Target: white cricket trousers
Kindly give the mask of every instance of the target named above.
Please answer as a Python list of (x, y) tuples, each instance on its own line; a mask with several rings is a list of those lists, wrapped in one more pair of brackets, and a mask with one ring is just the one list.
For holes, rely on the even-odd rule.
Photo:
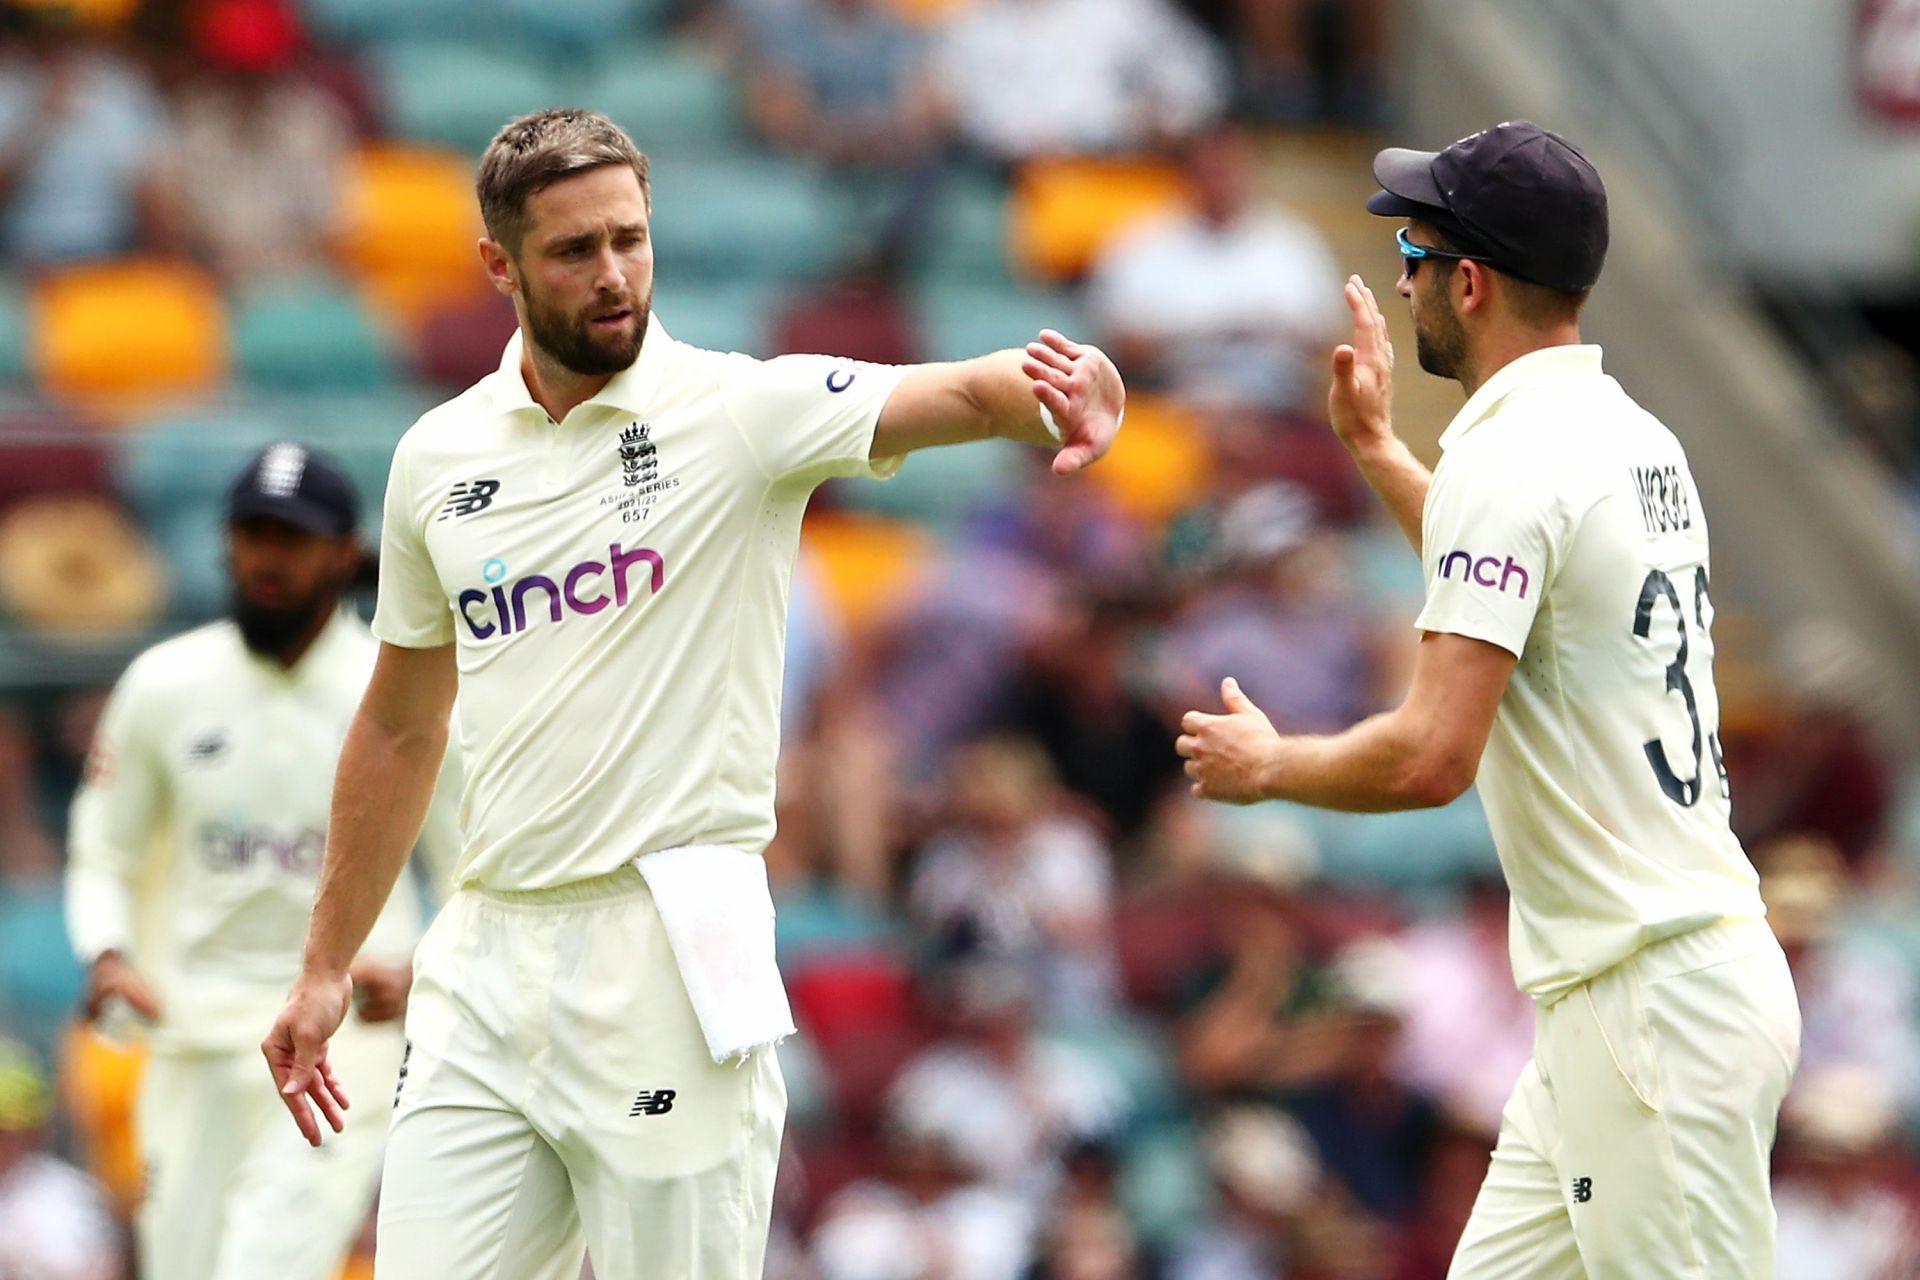
[(145, 1197), (136, 1219), (141, 1275), (149, 1280), (333, 1280), (372, 1207), (387, 1129), (389, 1093), (403, 1052), (399, 1024), (367, 1025), (354, 1018), (333, 1038), (329, 1054), (353, 1104), (345, 1116), (345, 1130), (317, 1149), (308, 1146), (277, 1096), (260, 1052), (154, 1052), (145, 1068), (135, 1123), (146, 1174)]
[(1538, 1011), (1535, 1058), (1524, 1070), (1506, 1109), (1492, 1161), (1449, 1272), (1450, 1280), (1773, 1280), (1775, 1224), (1768, 1171), (1778, 1112), (1799, 1057), (1800, 1016), (1786, 959), (1764, 921), (1728, 921), (1654, 944)]
[(407, 1024), (409, 1047), (396, 1097), (379, 1210), (377, 1280), (574, 1280), (589, 1249), (597, 1280), (760, 1280), (787, 1097), (771, 1047), (724, 1065), (711, 1060), (650, 892), (631, 866), (607, 876), (538, 893), (510, 894), (462, 890), (447, 903), (419, 946)]

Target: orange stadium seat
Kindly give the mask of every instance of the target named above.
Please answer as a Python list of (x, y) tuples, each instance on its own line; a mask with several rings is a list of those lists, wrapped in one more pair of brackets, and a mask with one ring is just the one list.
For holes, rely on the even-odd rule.
[(146, 1059), (145, 1047), (114, 1043), (86, 1026), (74, 1024), (67, 1036), (62, 1055), (64, 1100), (78, 1136), (84, 1165), (107, 1189), (123, 1217), (129, 1215), (143, 1194), (143, 1171), (133, 1117)]
[(474, 193), (472, 162), (457, 153), (392, 146), (373, 146), (362, 149), (349, 165), (343, 193), (344, 251), (348, 265), (371, 302), (401, 328), (410, 332), (450, 296), (481, 292), (487, 287), (474, 245), (483, 233)]
[(863, 633), (909, 604), (932, 564), (933, 544), (930, 534), (909, 523), (871, 516), (823, 512), (807, 520), (802, 546), (818, 574), (825, 599), (848, 634)]
[(904, 19), (917, 25), (930, 27), (951, 19), (972, 4), (975, 0), (891, 0), (891, 8)]
[(225, 306), (211, 278), (184, 264), (146, 260), (131, 260), (59, 271), (46, 277), (35, 290), (31, 305), (32, 361), (41, 385), (54, 397), (105, 402), (187, 395), (208, 390), (224, 380), (229, 356)]
[(1125, 427), (1109, 455), (1085, 474), (1109, 492), (1120, 510), (1156, 528), (1206, 493), (1212, 479), (1213, 457), (1205, 424), (1194, 411), (1177, 401), (1161, 396), (1135, 395), (1128, 398)]
[(1011, 228), (1013, 258), (1030, 273), (1051, 280), (1078, 278), (1087, 271), (1110, 240), (1141, 219), (1178, 207), (1187, 199), (1187, 181), (1176, 167), (1161, 161), (1078, 157), (1030, 161), (1021, 168), (1015, 183)]

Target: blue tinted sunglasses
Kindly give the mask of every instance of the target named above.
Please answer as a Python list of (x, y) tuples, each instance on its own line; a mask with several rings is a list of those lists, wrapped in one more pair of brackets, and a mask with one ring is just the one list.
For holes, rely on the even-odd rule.
[(1448, 261), (1480, 260), (1476, 255), (1456, 253), (1431, 246), (1416, 244), (1408, 238), (1407, 231), (1404, 227), (1397, 230), (1396, 237), (1399, 251), (1403, 259), (1403, 269), (1409, 278), (1413, 276), (1420, 261), (1429, 258)]

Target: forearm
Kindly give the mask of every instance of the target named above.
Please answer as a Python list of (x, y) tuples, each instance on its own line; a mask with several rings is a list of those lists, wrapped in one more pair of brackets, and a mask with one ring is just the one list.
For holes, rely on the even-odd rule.
[(96, 858), (72, 850), (65, 880), (65, 921), (75, 955), (87, 967), (108, 951), (130, 952), (135, 897), (127, 879)]
[(1381, 500), (1418, 554), (1423, 548), (1422, 528), (1424, 508), (1432, 474), (1396, 436), (1388, 436), (1384, 442), (1364, 449), (1356, 449), (1351, 453), (1365, 481)]
[(307, 941), (305, 967), (309, 973), (330, 976), (344, 974), (368, 936), (409, 856), (423, 824), (446, 746), (445, 725), (430, 731), (398, 734), (362, 713), (351, 726), (337, 767), (326, 855)]
[(1000, 437), (1029, 445), (1054, 446), (1059, 442), (1045, 428), (1032, 388), (1032, 379), (1023, 372), (1024, 352), (1010, 348), (959, 363), (956, 367), (962, 409), (956, 415), (956, 429), (966, 432), (954, 441)]
[(1444, 806), (1465, 790), (1460, 772), (1436, 757), (1423, 736), (1396, 711), (1369, 718), (1336, 736), (1285, 736), (1274, 741), (1265, 789), (1269, 798), (1347, 812), (1391, 812)]

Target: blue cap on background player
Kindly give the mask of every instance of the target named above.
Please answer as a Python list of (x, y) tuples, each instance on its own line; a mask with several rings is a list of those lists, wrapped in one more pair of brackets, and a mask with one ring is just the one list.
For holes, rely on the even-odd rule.
[(1461, 252), (1520, 279), (1572, 292), (1588, 289), (1598, 280), (1608, 245), (1607, 198), (1601, 178), (1586, 156), (1568, 140), (1527, 121), (1513, 121), (1470, 135), (1435, 153), (1392, 147), (1377, 154), (1372, 171), (1383, 189), (1366, 201), (1369, 212), (1385, 216), (1431, 221)]
[(337, 464), (299, 444), (283, 442), (268, 446), (249, 461), (236, 478), (229, 493), (227, 514), (229, 524), (257, 516), (278, 519), (313, 533), (339, 537), (357, 530), (361, 505), (351, 481)]

